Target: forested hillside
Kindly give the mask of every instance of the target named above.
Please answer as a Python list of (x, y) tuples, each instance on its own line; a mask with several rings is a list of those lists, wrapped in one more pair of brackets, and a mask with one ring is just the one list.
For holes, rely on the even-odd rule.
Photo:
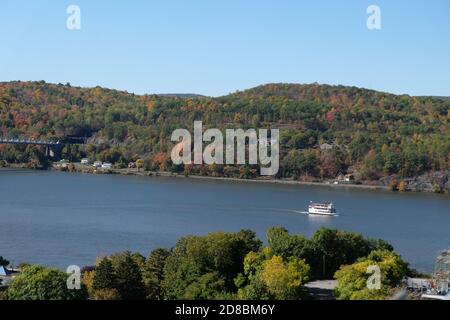
[[(170, 140), (171, 132), (177, 128), (186, 128), (192, 131), (193, 120), (202, 120), (204, 127), (233, 128), (279, 128), (281, 136), (281, 163), (279, 177), (290, 177), (307, 180), (321, 180), (335, 177), (340, 173), (353, 172), (358, 180), (369, 181), (392, 175), (410, 177), (433, 171), (448, 171), (450, 166), (450, 135), (449, 131), (450, 101), (441, 98), (401, 96), (352, 87), (320, 85), (270, 84), (216, 98), (199, 96), (139, 95), (97, 87), (93, 88), (81, 88), (60, 84), (50, 84), (43, 82), (16, 82), (0, 83), (0, 136), (60, 139), (68, 135), (88, 138), (88, 144), (64, 148), (64, 157), (76, 160), (85, 157), (113, 162), (120, 167), (139, 158), (144, 159), (148, 170), (168, 170), (217, 176), (237, 176), (243, 178), (252, 178), (258, 171), (251, 167), (207, 166), (185, 168), (171, 164), (169, 155), (173, 144)], [(0, 158), (11, 162), (43, 162), (42, 151), (39, 147), (21, 147), (0, 145)]]

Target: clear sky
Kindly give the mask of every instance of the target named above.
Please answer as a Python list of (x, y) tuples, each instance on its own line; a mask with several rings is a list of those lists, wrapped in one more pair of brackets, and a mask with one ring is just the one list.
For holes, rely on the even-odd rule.
[[(343, 0), (339, 1), (323, 0), (306, 1), (298, 0), (163, 0), (159, 1), (73, 0), (1, 0), (0, 5), (0, 81), (19, 80), (39, 80), (83, 86), (101, 86), (138, 93), (196, 93), (216, 96), (270, 82), (319, 83), (352, 85), (396, 93), (405, 93), (413, 95), (450, 95), (450, 0)], [(66, 29), (67, 7), (76, 3), (81, 9), (81, 30)], [(367, 30), (367, 7), (373, 3), (381, 8), (381, 30)]]

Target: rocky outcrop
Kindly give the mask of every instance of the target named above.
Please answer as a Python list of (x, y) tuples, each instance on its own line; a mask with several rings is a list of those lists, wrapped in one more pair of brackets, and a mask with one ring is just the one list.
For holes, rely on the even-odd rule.
[(401, 181), (405, 181), (407, 184), (407, 189), (411, 191), (416, 191), (431, 192), (442, 193), (450, 191), (450, 186), (449, 171), (438, 171), (428, 173), (415, 177), (409, 177), (403, 178), (396, 175), (392, 175), (387, 177), (380, 180), (380, 183), (386, 186), (390, 186), (393, 180)]

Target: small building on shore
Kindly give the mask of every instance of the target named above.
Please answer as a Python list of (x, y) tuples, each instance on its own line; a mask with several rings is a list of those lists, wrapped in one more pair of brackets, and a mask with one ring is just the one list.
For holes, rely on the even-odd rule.
[(6, 267), (2, 266), (0, 266), (0, 277), (5, 277), (11, 274), (11, 273)]
[(102, 169), (112, 169), (112, 165), (113, 167), (112, 163), (103, 163), (101, 166)]
[(9, 284), (15, 277), (19, 272), (18, 270), (14, 269), (10, 269), (4, 266), (0, 266), (0, 291), (4, 290), (7, 288)]
[(352, 173), (344, 174), (340, 172), (336, 177), (335, 181), (336, 180), (338, 182), (350, 182), (354, 180), (354, 175)]
[(100, 161), (96, 161), (93, 163), (93, 167), (98, 168), (100, 168), (102, 166), (102, 162)]

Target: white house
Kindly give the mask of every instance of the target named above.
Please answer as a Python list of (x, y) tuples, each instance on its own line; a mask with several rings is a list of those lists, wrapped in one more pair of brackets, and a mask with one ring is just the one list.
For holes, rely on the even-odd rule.
[(81, 164), (84, 165), (88, 165), (90, 162), (91, 161), (87, 158), (83, 158), (82, 160), (81, 158)]

